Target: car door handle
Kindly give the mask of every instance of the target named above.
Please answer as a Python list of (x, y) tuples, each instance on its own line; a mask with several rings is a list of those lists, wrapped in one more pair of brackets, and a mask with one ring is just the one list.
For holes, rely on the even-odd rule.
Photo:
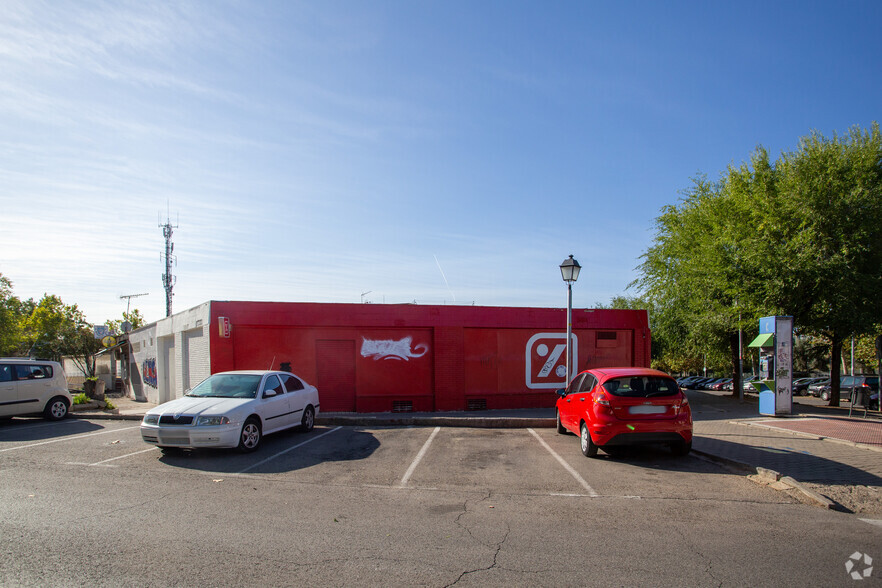
[(585, 398), (583, 397), (579, 399), (581, 401), (579, 402), (584, 402)]

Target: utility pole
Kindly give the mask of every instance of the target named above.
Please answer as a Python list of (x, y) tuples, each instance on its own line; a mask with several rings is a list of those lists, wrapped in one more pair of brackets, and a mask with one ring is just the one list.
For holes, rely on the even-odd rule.
[(166, 317), (171, 316), (172, 312), (172, 306), (173, 288), (177, 279), (172, 273), (172, 266), (176, 264), (176, 258), (173, 254), (174, 245), (171, 240), (173, 231), (178, 225), (172, 225), (167, 214), (167, 219), (165, 224), (160, 223), (158, 227), (162, 228), (165, 241), (165, 253), (160, 255), (165, 264), (165, 272), (162, 277), (163, 286), (166, 293)]

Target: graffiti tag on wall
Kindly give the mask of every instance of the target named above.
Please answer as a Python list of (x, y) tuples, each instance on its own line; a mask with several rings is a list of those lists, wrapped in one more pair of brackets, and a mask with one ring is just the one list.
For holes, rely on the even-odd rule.
[(412, 337), (408, 336), (396, 341), (394, 340), (370, 340), (363, 337), (361, 352), (362, 357), (372, 357), (374, 360), (389, 359), (409, 361), (410, 358), (418, 358), (424, 356), (428, 350), (428, 345), (421, 343), (412, 348)]
[(144, 383), (151, 387), (156, 388), (158, 387), (157, 371), (155, 358), (145, 360), (142, 364), (142, 378)]

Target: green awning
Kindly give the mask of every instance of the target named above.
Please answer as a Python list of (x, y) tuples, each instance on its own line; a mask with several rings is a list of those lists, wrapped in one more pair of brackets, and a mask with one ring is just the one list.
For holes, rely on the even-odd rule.
[(748, 346), (753, 348), (766, 347), (774, 347), (774, 333), (764, 333), (755, 338)]

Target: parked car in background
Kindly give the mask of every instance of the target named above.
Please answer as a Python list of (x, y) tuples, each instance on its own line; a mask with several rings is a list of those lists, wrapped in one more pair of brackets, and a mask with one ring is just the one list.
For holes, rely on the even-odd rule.
[(829, 391), (830, 379), (831, 378), (827, 377), (820, 381), (809, 385), (807, 389), (809, 394), (816, 397), (820, 397), (822, 389), (827, 388)]
[(0, 417), (7, 417), (27, 415), (41, 415), (48, 420), (61, 420), (67, 416), (72, 400), (63, 368), (58, 362), (25, 358), (0, 358)]
[[(840, 381), (840, 401), (851, 401), (853, 393), (857, 391), (867, 396), (868, 401), (875, 400), (875, 405), (878, 405), (879, 377), (875, 375), (856, 375), (852, 376), (841, 376)], [(829, 383), (818, 391), (822, 400), (828, 401), (832, 394), (832, 387)], [(875, 399), (872, 396), (876, 394)]]
[(259, 447), (263, 435), (298, 426), (307, 431), (311, 431), (320, 407), (318, 389), (291, 373), (279, 371), (234, 371), (214, 374), (210, 376), (180, 398), (167, 402), (149, 410), (144, 416), (140, 429), (143, 441), (164, 449), (217, 447), (236, 448), (249, 453)]
[(719, 380), (712, 383), (709, 389), (716, 391), (722, 391), (725, 385), (729, 384), (731, 389), (732, 378), (726, 378)]
[(810, 385), (824, 382), (829, 380), (829, 378), (821, 377), (804, 377), (806, 378), (801, 378), (793, 382), (792, 389), (793, 394), (804, 396), (810, 394), (809, 389)]
[(685, 455), (691, 450), (693, 425), (691, 411), (687, 398), (673, 378), (664, 372), (645, 368), (598, 368), (584, 371), (577, 375), (566, 389), (559, 390), (556, 405), (556, 424), (558, 433), (572, 432), (580, 436), (582, 454), (589, 457), (596, 456), (599, 449), (615, 448), (619, 446), (660, 443), (669, 445), (677, 455)]

